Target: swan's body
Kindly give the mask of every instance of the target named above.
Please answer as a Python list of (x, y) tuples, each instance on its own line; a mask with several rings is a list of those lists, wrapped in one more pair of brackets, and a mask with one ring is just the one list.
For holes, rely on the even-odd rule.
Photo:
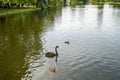
[(55, 52), (57, 53), (51, 52), (47, 52), (45, 56), (48, 57), (53, 57), (58, 56), (58, 54), (57, 50), (58, 46), (55, 47)]

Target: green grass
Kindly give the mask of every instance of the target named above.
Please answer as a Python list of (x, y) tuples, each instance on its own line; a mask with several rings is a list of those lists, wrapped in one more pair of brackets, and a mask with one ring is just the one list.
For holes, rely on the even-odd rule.
[(94, 4), (107, 4), (116, 5), (120, 5), (120, 2), (91, 2)]
[(114, 4), (112, 5), (116, 4), (116, 5), (120, 4), (120, 2), (107, 2), (107, 4)]
[(17, 9), (1, 9), (0, 12), (0, 17), (3, 16), (11, 15), (14, 14), (18, 13), (31, 11), (39, 9), (37, 8), (31, 7), (33, 8), (29, 8)]

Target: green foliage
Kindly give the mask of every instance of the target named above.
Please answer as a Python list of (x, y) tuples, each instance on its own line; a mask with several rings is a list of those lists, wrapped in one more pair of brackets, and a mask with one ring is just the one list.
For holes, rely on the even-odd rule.
[(3, 7), (4, 3), (3, 1), (0, 1), (0, 7)]
[[(48, 8), (46, 7), (50, 8), (54, 8), (62, 6), (66, 4), (67, 0), (4, 0), (0, 0), (1, 1), (0, 4), (0, 5), (4, 5), (1, 3), (4, 2), (2, 3), (8, 2), (10, 6), (10, 8), (14, 8), (15, 5), (15, 3), (18, 8), (23, 7), (23, 5), (36, 5), (36, 7), (43, 8)], [(81, 3), (80, 1), (79, 3)]]
[(71, 5), (79, 5), (84, 4), (82, 1), (72, 0), (71, 3)]
[(84, 4), (88, 1), (84, 0), (71, 0), (70, 4), (71, 2), (71, 5), (79, 5)]
[(63, 0), (48, 0), (48, 6), (47, 4), (48, 8), (54, 8), (60, 6), (64, 5), (63, 4)]

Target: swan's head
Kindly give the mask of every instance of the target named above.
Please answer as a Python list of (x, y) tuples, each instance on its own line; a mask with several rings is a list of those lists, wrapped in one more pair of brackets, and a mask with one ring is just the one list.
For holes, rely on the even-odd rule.
[(56, 48), (59, 48), (59, 46), (56, 46)]

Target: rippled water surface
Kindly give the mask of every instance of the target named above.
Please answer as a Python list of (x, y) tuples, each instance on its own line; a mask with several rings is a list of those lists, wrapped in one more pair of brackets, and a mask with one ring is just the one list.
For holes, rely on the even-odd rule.
[[(116, 6), (108, 5), (101, 6), (95, 5), (84, 5), (86, 6), (65, 7), (61, 9), (53, 10), (36, 11), (32, 12), (18, 14), (4, 18), (0, 18), (0, 72), (1, 70), (0, 76), (0, 80), (120, 80), (120, 8)], [(58, 57), (50, 58), (45, 57), (45, 53), (49, 51), (55, 52), (54, 50), (55, 46), (59, 46), (58, 51)], [(56, 69), (55, 73), (50, 72), (49, 69), (50, 66), (54, 66)], [(69, 44), (65, 43), (65, 41), (69, 41)]]

